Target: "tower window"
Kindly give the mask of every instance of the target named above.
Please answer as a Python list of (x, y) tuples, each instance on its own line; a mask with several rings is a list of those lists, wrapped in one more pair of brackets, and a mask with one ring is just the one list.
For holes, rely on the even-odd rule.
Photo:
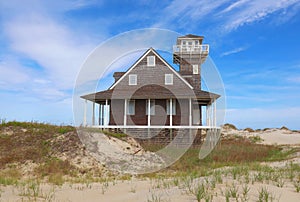
[(165, 74), (165, 85), (173, 85), (173, 74)]
[(199, 70), (198, 65), (193, 65), (193, 74), (199, 74)]
[(135, 74), (130, 74), (129, 77), (129, 85), (137, 85), (137, 75)]
[(155, 56), (147, 56), (147, 66), (152, 67), (156, 66), (155, 65)]

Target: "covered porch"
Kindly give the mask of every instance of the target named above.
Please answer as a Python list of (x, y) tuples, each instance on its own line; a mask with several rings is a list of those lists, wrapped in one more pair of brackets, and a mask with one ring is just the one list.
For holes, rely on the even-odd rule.
[[(91, 127), (103, 129), (114, 129), (121, 128), (119, 129), (134, 128), (141, 129), (145, 128), (156, 129), (162, 128), (171, 129), (204, 129), (217, 128), (217, 116), (216, 101), (214, 98), (209, 102), (204, 102), (200, 100), (190, 98), (188, 99), (147, 99), (115, 99), (117, 100), (107, 99), (98, 100), (93, 101), (85, 99), (84, 108), (83, 127)], [(92, 105), (92, 114), (89, 118), (87, 114), (87, 105)], [(166, 105), (161, 105), (162, 101), (165, 101)], [(141, 107), (141, 103), (145, 103), (145, 107)]]

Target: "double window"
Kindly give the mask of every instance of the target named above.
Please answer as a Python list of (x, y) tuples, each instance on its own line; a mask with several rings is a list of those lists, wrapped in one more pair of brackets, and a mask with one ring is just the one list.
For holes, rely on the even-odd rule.
[[(172, 115), (176, 115), (176, 100), (173, 99), (172, 102)], [(171, 104), (170, 100), (166, 100), (167, 104), (166, 102), (167, 110), (167, 115), (170, 115), (171, 113), (170, 108), (171, 110)]]
[[(155, 115), (155, 100), (150, 100), (150, 115)], [(148, 115), (148, 111), (149, 101), (148, 99), (146, 102), (146, 115)]]

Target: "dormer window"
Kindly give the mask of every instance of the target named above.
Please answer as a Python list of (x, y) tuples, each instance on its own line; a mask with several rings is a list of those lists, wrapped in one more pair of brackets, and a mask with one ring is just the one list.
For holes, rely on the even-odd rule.
[(155, 56), (147, 56), (147, 66), (150, 67), (154, 67), (155, 65)]
[(137, 85), (137, 75), (135, 74), (130, 74), (129, 77), (129, 85)]

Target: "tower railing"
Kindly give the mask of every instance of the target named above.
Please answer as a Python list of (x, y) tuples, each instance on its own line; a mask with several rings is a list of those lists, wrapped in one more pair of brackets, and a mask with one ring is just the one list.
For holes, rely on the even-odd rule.
[(203, 45), (174, 45), (173, 47), (173, 51), (174, 53), (178, 53), (195, 54), (208, 54), (209, 52), (209, 45), (205, 44)]

